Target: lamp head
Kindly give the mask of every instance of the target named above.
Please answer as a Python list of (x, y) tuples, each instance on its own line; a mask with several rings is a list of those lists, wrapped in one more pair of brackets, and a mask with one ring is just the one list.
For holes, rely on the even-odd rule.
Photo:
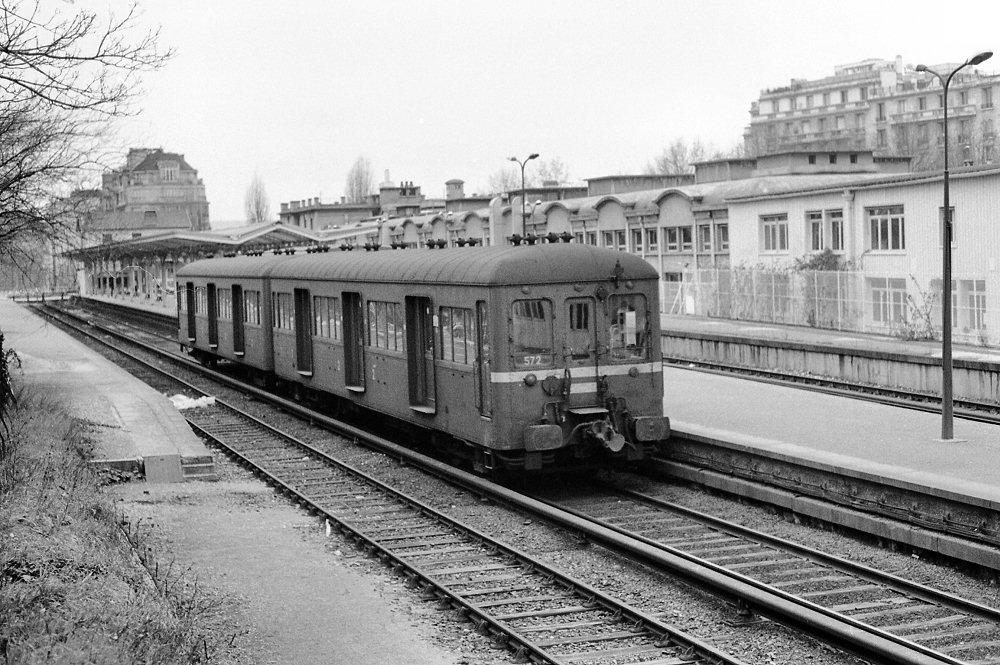
[(509, 159), (507, 160), (511, 161), (516, 162), (518, 161), (516, 157), (512, 156), (507, 158)]
[(540, 156), (539, 155), (538, 153), (532, 153), (528, 158), (528, 160), (534, 159)]
[(993, 53), (994, 52), (987, 51), (976, 54), (967, 61), (972, 66), (978, 65), (992, 57)]
[(915, 69), (918, 72), (924, 72), (929, 70), (926, 66), (922, 64), (918, 64)]

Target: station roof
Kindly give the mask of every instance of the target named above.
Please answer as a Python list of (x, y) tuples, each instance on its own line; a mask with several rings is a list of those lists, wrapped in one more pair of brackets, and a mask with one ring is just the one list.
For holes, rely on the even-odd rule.
[(81, 260), (143, 255), (153, 255), (164, 256), (172, 254), (204, 252), (214, 252), (232, 250), (252, 251), (281, 245), (298, 244), (328, 240), (327, 236), (301, 227), (286, 225), (277, 222), (213, 231), (171, 231), (76, 249), (65, 253), (69, 257)]

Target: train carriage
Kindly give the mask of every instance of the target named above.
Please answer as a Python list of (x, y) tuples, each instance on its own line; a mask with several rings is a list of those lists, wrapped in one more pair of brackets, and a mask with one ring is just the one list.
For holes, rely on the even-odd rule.
[[(241, 285), (269, 286), (271, 365), (260, 365), (299, 394), (346, 401), (441, 434), (471, 452), (477, 469), (534, 469), (599, 461), (609, 456), (639, 460), (670, 431), (662, 412), (662, 376), (658, 340), (658, 283), (656, 271), (639, 257), (583, 245), (546, 244), (531, 246), (298, 255), (254, 267), (251, 259), (218, 259), (191, 264), (178, 273), (184, 278), (226, 275), (234, 289)], [(240, 261), (231, 270), (200, 265)]]
[(181, 344), (188, 347), (192, 355), (205, 362), (222, 359), (240, 363), (264, 378), (273, 371), (273, 361), (271, 331), (270, 282), (269, 273), (273, 266), (292, 257), (282, 256), (248, 256), (203, 260), (185, 266), (177, 272), (179, 337)]

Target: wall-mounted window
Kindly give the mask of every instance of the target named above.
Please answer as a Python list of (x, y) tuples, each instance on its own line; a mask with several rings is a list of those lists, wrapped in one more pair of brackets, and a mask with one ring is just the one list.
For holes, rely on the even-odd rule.
[(760, 217), (761, 239), (762, 252), (769, 253), (784, 252), (788, 250), (788, 229), (787, 214), (778, 214), (774, 215), (764, 215)]
[(811, 211), (806, 213), (806, 228), (810, 243), (810, 250), (817, 251), (824, 249), (824, 220), (822, 211)]
[(905, 221), (903, 211), (903, 206), (880, 207), (866, 208), (866, 214), (868, 221), (870, 236), (869, 248), (873, 250), (884, 250), (901, 251), (905, 249)]
[(829, 233), (829, 243), (830, 249), (836, 252), (842, 251), (845, 249), (843, 236), (844, 232), (843, 211), (841, 208), (834, 210), (829, 210), (825, 211), (825, 216)]
[(646, 248), (648, 252), (656, 252), (658, 249), (658, 244), (659, 236), (658, 229), (654, 228), (646, 229)]
[(901, 323), (906, 321), (906, 278), (869, 278), (872, 301), (872, 318), (874, 322), (885, 324)]
[(666, 227), (664, 231), (666, 235), (666, 251), (675, 253), (680, 252), (689, 252), (693, 250), (692, 235), (692, 229), (689, 225), (682, 227)]
[(642, 229), (632, 229), (631, 233), (632, 251), (636, 253), (642, 254), (644, 250), (643, 237)]
[(719, 223), (715, 225), (715, 248), (717, 252), (728, 252), (729, 248), (728, 223)]
[(711, 224), (702, 224), (698, 226), (698, 251), (704, 253), (710, 253), (712, 250)]

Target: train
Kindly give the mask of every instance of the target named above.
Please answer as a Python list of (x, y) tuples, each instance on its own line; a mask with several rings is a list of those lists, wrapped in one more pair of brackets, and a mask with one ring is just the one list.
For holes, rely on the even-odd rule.
[(435, 443), (463, 453), (477, 472), (528, 471), (594, 466), (647, 459), (670, 434), (670, 419), (663, 414), (663, 377), (659, 342), (658, 273), (647, 261), (633, 255), (573, 242), (501, 246), (288, 253), (202, 259), (186, 265), (177, 271), (178, 340), (187, 352), (203, 363), (240, 365), (254, 380), (282, 387), (296, 397), (338, 412), (349, 410), (423, 429)]

